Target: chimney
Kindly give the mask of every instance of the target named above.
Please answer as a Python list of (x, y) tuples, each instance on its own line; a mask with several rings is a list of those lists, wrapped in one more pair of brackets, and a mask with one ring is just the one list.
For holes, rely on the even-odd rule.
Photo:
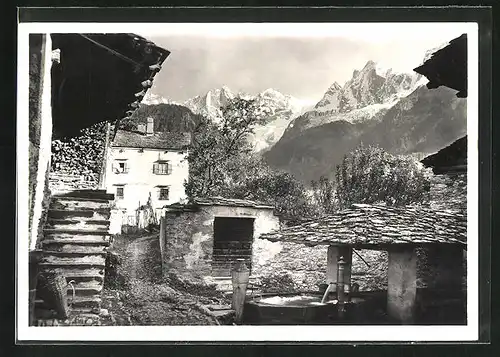
[(153, 135), (154, 131), (154, 119), (150, 117), (147, 118), (146, 134), (149, 135)]

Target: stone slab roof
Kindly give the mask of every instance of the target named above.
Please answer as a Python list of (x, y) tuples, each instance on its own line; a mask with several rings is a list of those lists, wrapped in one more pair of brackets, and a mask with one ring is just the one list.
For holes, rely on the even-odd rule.
[(288, 227), (284, 229), (261, 235), (260, 238), (275, 242), (282, 241), (304, 244), (309, 246), (324, 245), (347, 245), (359, 248), (370, 248), (374, 249), (397, 245), (405, 245), (424, 246), (430, 244), (453, 244), (466, 246), (467, 228), (467, 215), (453, 211), (435, 210), (427, 207), (413, 206), (402, 208), (375, 205), (355, 204), (351, 208), (340, 211), (335, 214), (308, 221), (296, 226)]
[(218, 197), (212, 197), (208, 198), (196, 198), (192, 201), (197, 205), (203, 205), (208, 206), (212, 205), (217, 206), (227, 206), (244, 207), (261, 208), (270, 209), (274, 209), (274, 206), (265, 203), (254, 201), (248, 200)]
[(218, 197), (210, 197), (208, 198), (195, 198), (184, 204), (182, 203), (177, 203), (170, 205), (164, 207), (168, 209), (179, 210), (183, 211), (202, 206), (218, 206), (241, 207), (246, 207), (260, 209), (274, 209), (274, 206), (265, 203), (254, 201), (248, 200)]
[(457, 90), (457, 97), (463, 98), (467, 97), (467, 34), (462, 35), (450, 41), (447, 46), (437, 51), (422, 65), (414, 69), (414, 71), (425, 76), (429, 81), (426, 88), (432, 89), (444, 86)]
[(179, 150), (186, 149), (191, 143), (191, 133), (160, 132), (156, 132), (152, 135), (148, 135), (141, 133), (123, 130), (118, 130), (111, 146), (115, 147), (149, 148), (154, 149), (172, 149)]
[(60, 63), (54, 62), (52, 70), (52, 87), (59, 90), (53, 91), (53, 121), (55, 137), (78, 136), (80, 129), (86, 128), (103, 121), (117, 121), (130, 117), (137, 108), (151, 86), (155, 77), (165, 60), (170, 55), (169, 51), (140, 36), (130, 33), (76, 33), (72, 34), (51, 34), (53, 49), (60, 49)]
[(426, 157), (420, 162), (427, 167), (431, 167), (436, 174), (442, 173), (461, 172), (467, 172), (467, 136), (464, 136), (436, 153)]

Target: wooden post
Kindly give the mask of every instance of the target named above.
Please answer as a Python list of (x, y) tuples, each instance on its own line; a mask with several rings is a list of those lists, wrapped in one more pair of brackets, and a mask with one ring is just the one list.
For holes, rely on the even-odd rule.
[(406, 324), (413, 322), (416, 296), (417, 268), (417, 255), (413, 248), (394, 248), (389, 251), (388, 276), (388, 283), (387, 312), (390, 318), (401, 323)]
[(235, 321), (237, 324), (241, 323), (243, 315), (243, 310), (245, 301), (247, 285), (248, 285), (250, 272), (244, 262), (244, 259), (237, 259), (237, 261), (233, 268), (232, 273), (232, 284), (233, 288), (232, 305), (232, 309), (235, 310)]

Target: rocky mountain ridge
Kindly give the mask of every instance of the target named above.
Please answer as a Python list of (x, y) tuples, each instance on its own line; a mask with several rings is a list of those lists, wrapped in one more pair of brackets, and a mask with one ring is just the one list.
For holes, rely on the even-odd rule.
[(230, 100), (237, 98), (237, 97), (249, 100), (255, 100), (257, 105), (260, 109), (260, 115), (264, 117), (263, 123), (255, 127), (254, 134), (249, 137), (249, 141), (253, 144), (255, 151), (260, 152), (267, 150), (279, 140), (288, 126), (290, 121), (302, 113), (311, 103), (297, 99), (292, 96), (284, 94), (272, 88), (269, 88), (255, 95), (241, 92), (237, 93), (233, 92), (229, 87), (225, 86), (208, 91), (206, 94), (189, 99), (183, 104), (194, 113), (206, 116), (216, 123), (220, 121), (222, 116), (221, 108), (228, 104)]

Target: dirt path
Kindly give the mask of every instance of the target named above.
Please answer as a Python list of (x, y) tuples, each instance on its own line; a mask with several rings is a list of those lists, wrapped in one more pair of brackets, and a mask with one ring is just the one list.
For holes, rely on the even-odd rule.
[[(149, 279), (154, 277), (154, 272), (151, 271), (151, 265), (149, 263), (151, 259), (151, 248), (159, 245), (158, 238), (158, 234), (154, 234), (149, 236), (143, 237), (136, 239), (127, 246), (125, 254), (124, 265), (124, 269), (129, 272), (131, 279)], [(157, 264), (161, 264), (161, 261), (158, 261)]]
[(108, 325), (212, 325), (216, 324), (213, 318), (197, 309), (196, 305), (200, 303), (211, 304), (213, 299), (209, 297), (198, 296), (192, 295), (191, 291), (180, 291), (166, 283), (162, 277), (162, 267), (158, 233), (139, 237), (116, 238), (114, 247), (122, 257), (122, 263), (119, 269), (122, 275), (127, 277), (125, 286), (116, 290), (105, 291), (104, 308), (109, 309)]

